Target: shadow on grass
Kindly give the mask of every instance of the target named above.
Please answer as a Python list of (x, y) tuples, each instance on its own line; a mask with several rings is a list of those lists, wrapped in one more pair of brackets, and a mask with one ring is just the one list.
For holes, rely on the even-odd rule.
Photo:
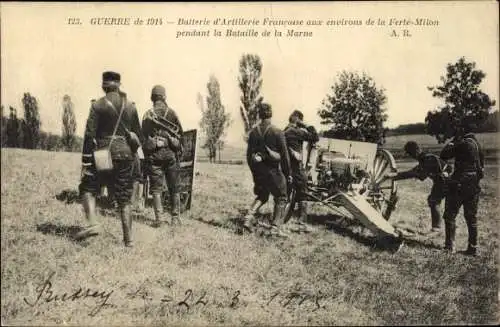
[(233, 216), (229, 217), (225, 220), (213, 219), (193, 218), (193, 219), (206, 224), (217, 227), (235, 230), (239, 235), (241, 232), (240, 228), (243, 224), (243, 216), (242, 214), (238, 214)]
[(376, 241), (376, 237), (372, 236), (366, 236), (356, 232), (352, 229), (355, 227), (362, 227), (362, 225), (356, 221), (351, 219), (345, 218), (340, 216), (330, 215), (308, 215), (308, 220), (311, 225), (319, 225), (326, 226), (328, 230), (334, 231), (336, 233), (340, 235), (349, 237), (364, 245), (371, 246), (375, 245)]
[(78, 244), (85, 245), (85, 241), (80, 241), (75, 239), (75, 235), (84, 229), (80, 226), (72, 225), (73, 226), (59, 225), (48, 222), (45, 223), (39, 224), (37, 226), (37, 231), (42, 233), (46, 235), (53, 235), (62, 237), (74, 242)]
[(65, 189), (55, 196), (58, 201), (64, 202), (67, 204), (77, 203), (81, 203), (81, 199), (77, 190), (67, 189)]
[[(328, 227), (326, 228), (340, 235), (349, 237), (366, 246), (372, 247), (376, 250), (392, 249), (393, 247), (397, 247), (398, 243), (397, 241), (394, 243), (390, 240), (385, 239), (381, 240), (374, 236), (368, 236), (354, 231), (354, 228), (365, 228), (361, 223), (355, 220), (333, 215), (309, 215), (308, 218), (311, 225), (322, 225)], [(419, 248), (440, 249), (440, 247), (432, 243), (414, 239), (404, 238), (404, 246)]]
[(260, 235), (259, 230), (257, 226), (257, 221), (267, 221), (271, 218), (271, 214), (257, 214), (254, 219), (251, 230), (248, 230), (244, 225), (244, 218), (247, 212), (247, 209), (237, 209), (238, 213), (232, 214), (223, 219), (208, 219), (200, 217), (198, 218), (193, 218), (193, 219), (203, 223), (209, 225), (220, 228), (223, 228), (231, 230), (240, 235), (245, 234), (252, 233)]
[(432, 243), (419, 240), (405, 238), (404, 241), (405, 246), (416, 248), (425, 248), (430, 249), (439, 250), (443, 249), (441, 247), (437, 245)]
[[(79, 203), (79, 204), (83, 203), (80, 196), (78, 190), (68, 189), (63, 189), (60, 193), (56, 195), (56, 199), (67, 204)], [(111, 197), (107, 196), (97, 196), (96, 201), (97, 206), (101, 209), (115, 209), (115, 203)]]

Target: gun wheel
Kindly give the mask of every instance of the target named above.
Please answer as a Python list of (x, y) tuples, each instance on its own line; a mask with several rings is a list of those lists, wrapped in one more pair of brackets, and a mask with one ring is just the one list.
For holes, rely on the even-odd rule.
[(388, 151), (384, 149), (378, 149), (374, 161), (373, 166), (368, 178), (366, 198), (375, 209), (379, 211), (387, 221), (390, 217), (398, 199), (397, 192), (397, 183), (391, 179), (383, 180), (388, 173), (397, 171), (396, 163), (392, 154)]

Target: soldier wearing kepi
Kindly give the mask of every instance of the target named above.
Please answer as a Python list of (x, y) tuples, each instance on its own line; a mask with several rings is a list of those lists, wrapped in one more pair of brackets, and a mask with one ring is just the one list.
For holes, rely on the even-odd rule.
[[(120, 74), (113, 72), (103, 72), (102, 89), (107, 95), (92, 103), (85, 130), (82, 159), (82, 179), (79, 187), (88, 224), (87, 228), (77, 234), (75, 238), (80, 239), (99, 234), (101, 229), (96, 217), (96, 195), (100, 190), (101, 184), (108, 184), (113, 191), (114, 198), (117, 202), (123, 229), (123, 238), (126, 246), (132, 246), (132, 221), (130, 211), (130, 202), (132, 190), (132, 166), (135, 154), (141, 143), (142, 135), (137, 111), (133, 103), (129, 102), (125, 93), (120, 91)], [(96, 162), (96, 150), (109, 149), (112, 161), (112, 169), (108, 171), (99, 171)]]
[(397, 173), (391, 173), (385, 176), (387, 178), (391, 178), (395, 180), (402, 180), (414, 178), (417, 178), (423, 181), (429, 177), (433, 183), (431, 191), (427, 199), (427, 202), (430, 209), (432, 222), (431, 233), (439, 232), (441, 228), (441, 215), (439, 211), (439, 207), (446, 194), (447, 187), (446, 183), (451, 173), (452, 167), (446, 164), (446, 162), (436, 155), (422, 151), (417, 143), (413, 141), (408, 141), (404, 147), (404, 151), (412, 158), (419, 162), (417, 166), (410, 170)]
[(445, 221), (445, 249), (454, 253), (454, 245), (456, 226), (455, 220), (462, 205), (468, 231), (468, 245), (467, 250), (463, 253), (474, 256), (477, 255), (477, 214), (480, 191), (481, 191), (479, 183), (483, 177), (484, 163), (484, 155), (478, 142), (474, 135), (468, 131), (474, 126), (470, 125), (464, 124), (457, 129), (454, 139), (445, 146), (440, 155), (443, 160), (455, 159), (455, 168), (449, 183), (449, 192), (447, 195), (445, 203), (445, 211), (443, 217)]
[(313, 144), (319, 141), (319, 137), (314, 127), (305, 125), (303, 121), (304, 116), (302, 112), (296, 109), (289, 117), (289, 125), (284, 129), (287, 146), (289, 150), (292, 173), (293, 181), (293, 186), (296, 191), (296, 198), (299, 208), (299, 217), (296, 222), (299, 226), (300, 231), (308, 232), (312, 231), (306, 226), (307, 214), (306, 190), (307, 188), (307, 175), (303, 166), (302, 155), (303, 147), (303, 143), (306, 142)]
[(179, 162), (182, 149), (181, 139), (183, 132), (181, 124), (175, 111), (168, 106), (166, 102), (166, 90), (162, 85), (157, 85), (152, 88), (151, 99), (153, 103), (153, 108), (147, 111), (143, 119), (142, 126), (143, 134), (145, 139), (144, 152), (148, 165), (150, 176), (150, 189), (153, 196), (153, 201), (155, 217), (155, 225), (159, 226), (161, 222), (161, 218), (163, 211), (162, 194), (164, 177), (166, 180), (169, 192), (172, 214), (172, 224), (176, 223), (180, 223), (180, 196), (178, 187), (179, 181)]
[[(247, 152), (246, 158), (254, 179), (254, 192), (257, 197), (253, 206), (259, 207), (268, 201), (270, 193), (274, 199), (273, 223), (272, 232), (280, 236), (285, 236), (282, 226), (284, 222), (284, 213), (287, 200), (287, 184), (292, 182), (290, 161), (285, 138), (283, 131), (271, 124), (272, 110), (270, 105), (263, 103), (259, 109), (259, 117), (262, 121), (252, 129), (249, 134)], [(244, 226), (249, 229), (251, 229), (252, 212), (245, 217)]]

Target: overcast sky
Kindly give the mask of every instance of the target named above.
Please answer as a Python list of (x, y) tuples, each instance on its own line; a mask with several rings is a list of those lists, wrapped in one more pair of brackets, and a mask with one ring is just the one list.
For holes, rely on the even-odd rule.
[[(151, 106), (149, 98), (151, 87), (157, 83), (166, 86), (169, 105), (176, 110), (185, 129), (197, 128), (201, 113), (196, 102), (196, 93), (206, 94), (206, 87), (210, 74), (214, 74), (220, 82), (223, 103), (232, 115), (234, 121), (228, 132), (227, 142), (241, 143), (242, 124), (239, 112), (238, 63), (243, 53), (259, 54), (263, 62), (263, 97), (274, 107), (274, 123), (283, 127), (292, 109), (302, 109), (306, 120), (320, 127), (317, 111), (339, 72), (344, 69), (365, 72), (374, 78), (375, 82), (386, 90), (388, 115), (387, 127), (394, 127), (403, 123), (422, 122), (427, 111), (439, 105), (426, 87), (438, 84), (447, 64), (462, 56), (474, 61), (487, 75), (481, 88), (498, 101), (499, 60), (498, 53), (498, 4), (494, 2), (459, 2), (353, 3), (197, 4), (119, 4), (75, 3), (47, 4), (1, 3), (1, 103), (7, 107), (13, 105), (22, 114), (21, 97), (27, 90), (39, 99), (43, 130), (55, 133), (61, 132), (62, 99), (65, 94), (70, 95), (74, 103), (78, 126), (77, 133), (82, 135), (91, 99), (102, 96), (101, 75), (104, 70), (114, 70), (122, 74), (122, 88), (137, 105), (140, 117)], [(275, 19), (356, 19), (427, 18), (440, 21), (438, 26), (414, 26), (409, 29), (412, 37), (390, 37), (391, 27), (366, 26), (358, 27), (340, 26), (302, 27), (314, 33), (310, 38), (176, 38), (176, 30), (192, 31), (193, 27), (177, 25), (178, 19), (256, 18), (262, 21), (265, 17)], [(98, 26), (90, 24), (90, 19), (100, 17), (162, 17), (162, 26)], [(67, 17), (79, 17), (83, 24), (78, 26), (66, 25)]]

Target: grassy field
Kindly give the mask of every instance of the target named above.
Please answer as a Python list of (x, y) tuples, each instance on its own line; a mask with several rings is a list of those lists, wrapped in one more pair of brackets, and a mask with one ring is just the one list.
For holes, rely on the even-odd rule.
[[(173, 229), (167, 226), (157, 229), (150, 227), (153, 212), (149, 208), (144, 215), (136, 217), (134, 224), (135, 248), (127, 250), (123, 247), (120, 221), (112, 215), (101, 216), (106, 233), (86, 242), (74, 242), (71, 236), (84, 222), (81, 204), (59, 201), (60, 194), (76, 192), (80, 171), (80, 154), (2, 149), (1, 190), (1, 251), (1, 311), (2, 325), (261, 325), (322, 325), (485, 324), (498, 322), (498, 200), (498, 166), (487, 166), (479, 211), (479, 232), (480, 256), (475, 258), (457, 254), (451, 255), (440, 250), (445, 235), (428, 238), (419, 234), (395, 254), (372, 248), (373, 239), (356, 223), (343, 224), (333, 218), (327, 223), (319, 224), (328, 217), (317, 213), (312, 217), (316, 231), (310, 234), (293, 235), (288, 239), (271, 239), (252, 234), (238, 235), (232, 222), (253, 197), (251, 179), (246, 166), (197, 164), (195, 199), (192, 210), (185, 215), (184, 225)], [(391, 219), (395, 225), (423, 232), (431, 226), (426, 200), (430, 182), (405, 181), (400, 183), (401, 200)], [(457, 244), (460, 250), (466, 247), (466, 229), (461, 212), (458, 218)]]

